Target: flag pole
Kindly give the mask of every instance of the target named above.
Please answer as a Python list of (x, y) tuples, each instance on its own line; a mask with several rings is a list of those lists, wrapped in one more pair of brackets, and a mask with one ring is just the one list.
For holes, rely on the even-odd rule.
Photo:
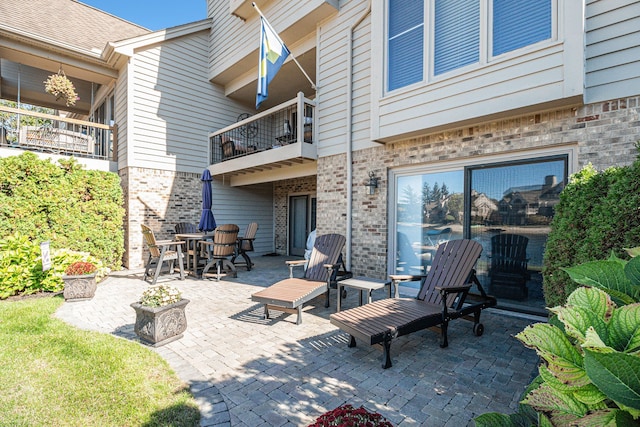
[[(312, 88), (312, 89), (317, 90), (316, 84), (315, 84), (309, 76), (295, 57), (293, 53), (289, 50), (289, 55), (304, 75), (310, 83)], [(268, 22), (268, 21), (256, 4), (255, 2), (252, 2), (252, 5), (263, 19)]]

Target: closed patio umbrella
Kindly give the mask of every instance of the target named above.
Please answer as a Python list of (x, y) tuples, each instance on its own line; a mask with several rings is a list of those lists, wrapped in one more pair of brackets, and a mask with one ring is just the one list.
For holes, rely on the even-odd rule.
[(216, 227), (216, 222), (211, 210), (212, 206), (212, 189), (211, 184), (212, 178), (208, 169), (204, 169), (201, 179), (203, 183), (202, 190), (202, 213), (200, 222), (198, 227), (200, 231), (206, 232), (213, 231)]

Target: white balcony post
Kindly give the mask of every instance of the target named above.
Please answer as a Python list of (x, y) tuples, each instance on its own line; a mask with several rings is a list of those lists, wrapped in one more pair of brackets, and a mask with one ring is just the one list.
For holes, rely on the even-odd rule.
[(304, 92), (298, 92), (297, 100), (296, 131), (296, 136), (297, 142), (304, 142), (304, 116), (305, 112), (304, 103)]

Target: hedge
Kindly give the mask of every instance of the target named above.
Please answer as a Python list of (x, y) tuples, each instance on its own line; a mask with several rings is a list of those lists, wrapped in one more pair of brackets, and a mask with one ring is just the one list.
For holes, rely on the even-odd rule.
[(624, 167), (611, 167), (599, 173), (590, 164), (572, 176), (569, 183), (560, 195), (560, 200), (556, 208), (544, 254), (543, 283), (546, 306), (553, 307), (564, 304), (567, 297), (577, 286), (562, 269), (591, 261), (606, 259), (612, 252), (621, 258), (627, 258), (623, 248), (629, 248), (640, 246), (640, 160), (636, 159), (632, 165)]
[(123, 196), (118, 175), (111, 172), (86, 170), (73, 158), (61, 160), (55, 165), (50, 159), (42, 160), (32, 153), (26, 152), (20, 155), (0, 159), (0, 236), (18, 235), (27, 237), (34, 242), (49, 240), (52, 250), (65, 249), (89, 253), (100, 260), (110, 269), (120, 269), (124, 250), (124, 238), (123, 221), (124, 217)]

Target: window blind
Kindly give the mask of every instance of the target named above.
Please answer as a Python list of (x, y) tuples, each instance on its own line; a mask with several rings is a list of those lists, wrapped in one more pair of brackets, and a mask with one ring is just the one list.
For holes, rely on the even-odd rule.
[(435, 0), (435, 31), (434, 74), (438, 75), (479, 61), (480, 25), (480, 0)]
[(387, 90), (393, 90), (423, 80), (424, 48), (424, 0), (389, 0), (388, 5), (389, 18), (388, 23), (388, 75)]
[(552, 0), (493, 0), (493, 45), (492, 54), (495, 56), (551, 38), (552, 13), (551, 6)]

